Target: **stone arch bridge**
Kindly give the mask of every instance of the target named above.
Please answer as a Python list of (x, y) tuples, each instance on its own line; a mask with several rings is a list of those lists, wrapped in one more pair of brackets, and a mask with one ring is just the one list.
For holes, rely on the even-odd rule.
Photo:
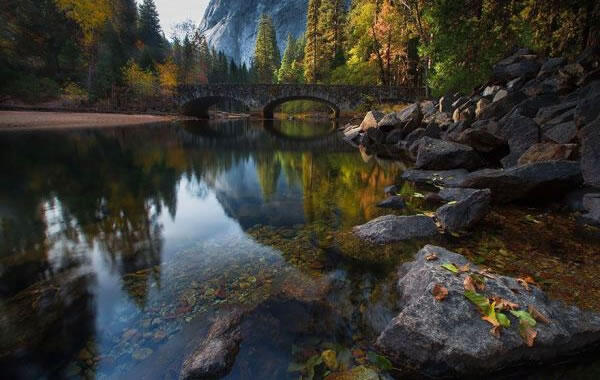
[(223, 101), (235, 101), (246, 106), (249, 112), (260, 115), (266, 119), (272, 119), (274, 111), (277, 106), (292, 100), (311, 100), (324, 103), (329, 106), (336, 118), (342, 112), (354, 110), (358, 106), (368, 100), (380, 102), (413, 102), (425, 96), (425, 89), (415, 88), (376, 86), (353, 86), (347, 85), (293, 84), (272, 85), (266, 84), (208, 84), (210, 85), (183, 86), (178, 89), (177, 101), (184, 114), (208, 119), (208, 108)]

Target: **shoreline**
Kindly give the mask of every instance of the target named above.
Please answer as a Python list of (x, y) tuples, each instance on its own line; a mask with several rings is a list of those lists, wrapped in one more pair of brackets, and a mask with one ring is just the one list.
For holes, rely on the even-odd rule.
[(0, 131), (13, 131), (34, 130), (88, 128), (134, 126), (171, 122), (177, 120), (187, 119), (186, 117), (173, 115), (133, 114), (119, 113), (81, 112), (65, 112), (52, 110), (44, 111), (34, 111), (30, 110), (14, 111), (0, 110)]

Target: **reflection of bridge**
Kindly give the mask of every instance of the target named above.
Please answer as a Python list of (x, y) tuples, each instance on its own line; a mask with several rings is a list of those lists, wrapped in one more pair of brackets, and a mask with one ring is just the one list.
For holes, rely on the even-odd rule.
[(208, 108), (222, 101), (233, 100), (245, 105), (249, 111), (259, 113), (266, 119), (272, 119), (274, 110), (277, 106), (292, 100), (312, 100), (325, 103), (331, 108), (336, 117), (343, 111), (351, 111), (366, 100), (382, 102), (390, 101), (403, 102), (413, 102), (418, 98), (424, 96), (424, 89), (415, 88), (371, 86), (287, 84), (283, 85), (251, 84), (240, 85), (232, 84), (212, 84), (210, 85), (186, 86), (179, 88), (178, 102), (185, 114), (206, 118), (208, 117)]

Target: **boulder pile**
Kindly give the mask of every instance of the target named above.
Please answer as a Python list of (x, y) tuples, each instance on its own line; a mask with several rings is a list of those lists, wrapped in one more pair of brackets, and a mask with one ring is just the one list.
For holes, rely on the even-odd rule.
[(467, 171), (445, 184), (455, 187), (490, 188), (493, 201), (510, 201), (539, 196), (539, 191), (551, 189), (554, 196), (584, 184), (600, 188), (600, 76), (600, 55), (596, 52), (588, 52), (573, 63), (561, 58), (542, 59), (524, 48), (494, 65), (492, 81), (473, 91), (472, 95), (449, 94), (438, 99), (411, 104), (401, 111), (387, 114), (376, 111), (369, 112), (360, 125), (346, 125), (343, 132), (346, 140), (361, 147), (364, 152), (390, 158), (412, 158), (418, 171), (410, 173), (410, 177), (427, 177), (426, 172), (432, 173), (428, 180), (438, 172), (460, 170)]

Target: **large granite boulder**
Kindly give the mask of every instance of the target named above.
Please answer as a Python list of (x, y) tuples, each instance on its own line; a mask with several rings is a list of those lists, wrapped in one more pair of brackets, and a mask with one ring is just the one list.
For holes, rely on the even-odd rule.
[(478, 152), (485, 153), (490, 153), (500, 149), (504, 149), (507, 148), (507, 141), (494, 135), (484, 128), (470, 128), (465, 130), (456, 137), (454, 141), (461, 144), (470, 146)]
[(457, 199), (439, 208), (436, 212), (437, 219), (443, 229), (452, 232), (457, 232), (464, 229), (469, 228), (483, 219), (488, 213), (490, 209), (491, 192), (488, 188), (483, 190), (475, 190), (467, 197), (465, 193)]
[(379, 122), (379, 121), (383, 119), (385, 115), (383, 112), (377, 111), (369, 111), (365, 116), (363, 120), (360, 125), (360, 130), (365, 131), (371, 128), (376, 128)]
[(438, 233), (437, 228), (432, 218), (423, 215), (409, 216), (386, 215), (370, 221), (362, 225), (353, 227), (354, 234), (359, 238), (374, 244), (383, 244), (433, 236)]
[(421, 139), (417, 155), (416, 168), (422, 169), (445, 170), (461, 168), (469, 170), (477, 169), (483, 165), (483, 161), (475, 151), (469, 146), (442, 140), (425, 137)]
[(568, 160), (572, 159), (577, 150), (577, 146), (574, 144), (538, 143), (530, 147), (518, 160), (518, 165), (523, 165), (531, 163), (545, 161)]
[(508, 202), (528, 198), (534, 198), (538, 200), (551, 199), (581, 185), (583, 180), (579, 163), (574, 161), (545, 161), (504, 169), (484, 169), (470, 173), (461, 179), (455, 186), (460, 187), (484, 189), (489, 188), (492, 192), (492, 199), (497, 202)]
[(479, 115), (479, 119), (483, 120), (488, 119), (498, 119), (502, 117), (513, 109), (517, 105), (527, 99), (527, 96), (521, 91), (517, 91), (511, 93), (499, 100), (488, 105), (481, 111)]
[(581, 168), (585, 182), (591, 186), (600, 187), (600, 116), (595, 121), (587, 125), (580, 131), (579, 136), (581, 143)]
[(586, 212), (582, 217), (584, 223), (597, 226), (600, 226), (600, 193), (588, 193), (583, 196), (583, 202), (582, 200), (583, 207)]
[(206, 338), (201, 342), (196, 350), (186, 357), (182, 365), (179, 380), (213, 379), (221, 377), (227, 374), (230, 370), (234, 362), (238, 352), (241, 341), (240, 324), (244, 315), (242, 311), (238, 310), (234, 310), (220, 316), (213, 324)]
[(532, 77), (536, 76), (540, 68), (540, 65), (537, 61), (537, 57), (533, 55), (526, 55), (514, 56), (509, 57), (497, 63), (493, 68), (493, 74), (498, 79), (506, 81), (519, 77)]
[(384, 131), (388, 131), (392, 129), (400, 128), (403, 129), (406, 134), (419, 126), (423, 116), (418, 103), (415, 103), (408, 106), (401, 111), (390, 113), (386, 115), (378, 122), (377, 126)]
[[(481, 269), (471, 263), (463, 256), (435, 246), (427, 245), (416, 256), (415, 261), (403, 265), (399, 271), (398, 287), (401, 311), (388, 325), (378, 338), (376, 344), (379, 350), (390, 358), (395, 365), (411, 367), (427, 376), (438, 377), (480, 377), (484, 374), (519, 366), (551, 362), (562, 356), (580, 351), (600, 342), (600, 316), (551, 300), (537, 287), (528, 284), (529, 291), (519, 284), (515, 278), (495, 275), (485, 279), (485, 289), (478, 291), (487, 298), (495, 296), (516, 304), (516, 310), (527, 310), (532, 306), (538, 313), (536, 325), (528, 330), (537, 333), (530, 347), (521, 336), (519, 320), (507, 310), (503, 312), (510, 321), (510, 327), (500, 328), (498, 337), (491, 334), (491, 324), (483, 320), (479, 309), (465, 297), (464, 283), (466, 276)], [(469, 272), (456, 275), (445, 269), (440, 265), (453, 262), (458, 267), (470, 264)], [(448, 295), (441, 302), (432, 294), (435, 287), (441, 285), (447, 289)], [(432, 255), (436, 256), (437, 260), (431, 260)]]
[(596, 80), (580, 90), (575, 113), (576, 124), (580, 127), (582, 127), (596, 119), (600, 114), (600, 80)]
[(555, 125), (549, 126), (549, 128), (544, 128), (542, 131), (542, 140), (550, 141), (561, 144), (566, 144), (572, 142), (576, 139), (578, 130), (574, 121), (570, 121), (568, 122), (562, 123)]
[(498, 130), (498, 136), (507, 140), (510, 152), (506, 157), (502, 159), (502, 164), (505, 168), (515, 166), (519, 158), (533, 145), (539, 142), (540, 138), (540, 133), (538, 125), (533, 119), (524, 116), (516, 115), (508, 119)]

